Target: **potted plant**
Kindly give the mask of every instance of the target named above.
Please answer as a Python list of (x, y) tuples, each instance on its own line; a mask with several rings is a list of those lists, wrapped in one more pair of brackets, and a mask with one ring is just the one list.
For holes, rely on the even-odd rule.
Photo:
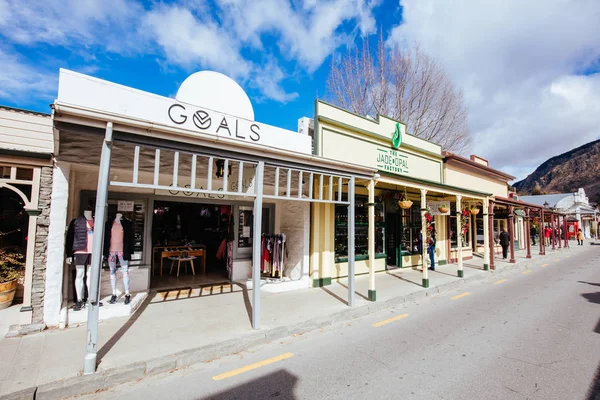
[(478, 208), (474, 205), (472, 205), (470, 209), (471, 214), (473, 215), (477, 215), (479, 212), (479, 208)]
[(403, 209), (409, 209), (413, 204), (414, 203), (410, 200), (408, 198), (406, 191), (406, 189), (404, 189), (404, 193), (402, 194), (400, 199), (398, 202), (398, 206)]
[(24, 257), (23, 254), (14, 248), (5, 247), (0, 249), (0, 310), (7, 308), (11, 305), (15, 295), (18, 281), (21, 277), (21, 271), (24, 265), (23, 261)]
[(450, 209), (448, 205), (446, 204), (442, 204), (438, 207), (438, 211), (443, 214), (448, 213)]

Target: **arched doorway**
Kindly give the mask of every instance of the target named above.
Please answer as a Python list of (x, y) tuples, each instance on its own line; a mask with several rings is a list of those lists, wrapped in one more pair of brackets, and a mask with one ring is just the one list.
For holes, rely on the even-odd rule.
[[(0, 190), (0, 264), (17, 269), (21, 276), (18, 283), (17, 290), (13, 304), (21, 301), (24, 293), (24, 282), (29, 222), (29, 216), (25, 209), (25, 203), (18, 192), (3, 186)], [(28, 187), (18, 188), (24, 195), (28, 196), (27, 191), (31, 191), (31, 186)]]

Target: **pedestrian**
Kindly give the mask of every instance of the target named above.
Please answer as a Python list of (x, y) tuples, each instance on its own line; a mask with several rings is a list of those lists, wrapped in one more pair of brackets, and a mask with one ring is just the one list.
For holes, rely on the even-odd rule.
[(432, 229), (430, 237), (428, 241), (428, 246), (427, 251), (429, 255), (431, 264), (429, 268), (429, 270), (435, 271), (435, 263), (434, 256), (435, 258), (436, 237), (436, 233), (435, 229)]
[(579, 245), (583, 245), (584, 237), (584, 235), (581, 229), (579, 229), (577, 235), (578, 246)]
[(551, 230), (549, 226), (546, 226), (545, 230), (544, 231), (545, 244), (546, 246), (550, 246), (551, 242), (550, 243), (551, 234)]
[(502, 227), (500, 235), (500, 244), (502, 248), (503, 255), (503, 259), (507, 259), (508, 252), (508, 248), (510, 244), (510, 238), (508, 233)]
[(532, 225), (530, 230), (530, 234), (532, 242), (532, 245), (535, 246), (536, 244), (536, 239), (537, 231), (535, 227), (535, 226)]

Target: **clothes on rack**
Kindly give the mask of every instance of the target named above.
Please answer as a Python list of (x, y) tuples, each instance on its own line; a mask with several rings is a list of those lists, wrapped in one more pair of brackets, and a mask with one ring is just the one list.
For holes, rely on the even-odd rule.
[(287, 261), (286, 234), (262, 234), (261, 250), (261, 273), (270, 275), (272, 277), (276, 277), (281, 278)]

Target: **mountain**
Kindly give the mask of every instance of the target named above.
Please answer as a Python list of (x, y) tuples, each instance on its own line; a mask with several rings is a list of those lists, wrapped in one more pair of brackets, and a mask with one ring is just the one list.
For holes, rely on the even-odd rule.
[(514, 184), (520, 195), (563, 193), (575, 192), (579, 187), (583, 188), (591, 202), (600, 203), (600, 139), (557, 156), (551, 158), (542, 164), (531, 174), (525, 179)]

